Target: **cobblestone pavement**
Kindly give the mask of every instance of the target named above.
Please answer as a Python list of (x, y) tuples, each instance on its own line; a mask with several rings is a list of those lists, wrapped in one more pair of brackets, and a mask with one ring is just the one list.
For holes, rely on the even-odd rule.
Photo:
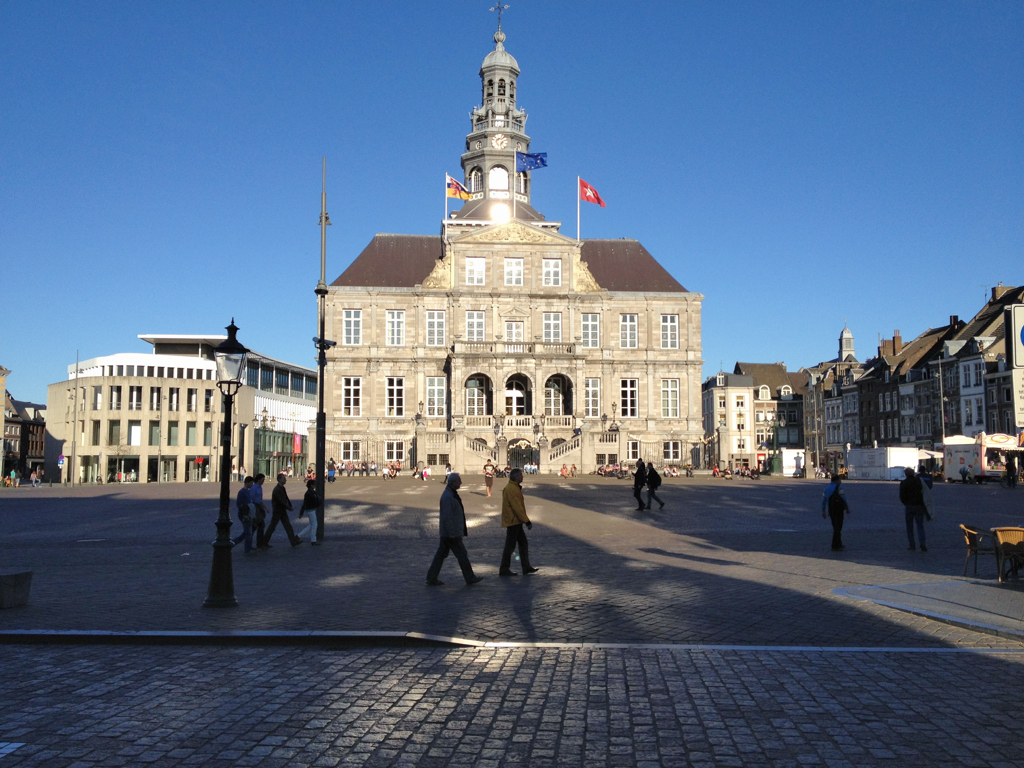
[(498, 649), (435, 650), (389, 649), (345, 650), (133, 648), (129, 654), (98, 646), (82, 648), (7, 646), (1, 658), (0, 739), (21, 746), (0, 759), (2, 768), (21, 766), (355, 766), (630, 766), (1021, 766), (1024, 737), (1018, 698), (1024, 655), (1020, 652), (839, 652)]
[[(427, 588), (422, 582), (436, 543), (438, 483), (347, 478), (329, 487), (328, 540), (322, 547), (292, 549), (278, 532), (273, 551), (249, 555), (233, 552), (238, 609), (211, 611), (200, 608), (209, 576), (217, 487), (207, 484), (4, 490), (0, 495), (0, 562), (6, 568), (32, 568), (35, 573), (29, 607), (0, 612), (0, 629), (166, 630), (320, 630), (411, 631), (481, 640), (798, 646), (1021, 646), (1017, 643), (832, 593), (835, 588), (945, 581), (961, 578), (965, 545), (957, 527), (961, 520), (986, 526), (1024, 521), (1024, 493), (984, 487), (938, 486), (936, 522), (929, 526), (929, 553), (908, 552), (895, 483), (849, 483), (851, 510), (845, 537), (847, 552), (829, 551), (830, 529), (819, 513), (822, 484), (809, 481), (669, 481), (663, 488), (665, 511), (635, 512), (628, 483), (601, 479), (526, 481), (528, 510), (536, 523), (529, 537), (538, 575), (504, 580), (495, 576), (503, 539), (498, 494), (487, 500), (480, 477), (469, 476), (463, 493), (470, 521), (469, 553), (485, 582), (466, 588), (452, 561), (442, 571), (445, 587)], [(983, 562), (979, 576), (994, 576), (994, 563)]]

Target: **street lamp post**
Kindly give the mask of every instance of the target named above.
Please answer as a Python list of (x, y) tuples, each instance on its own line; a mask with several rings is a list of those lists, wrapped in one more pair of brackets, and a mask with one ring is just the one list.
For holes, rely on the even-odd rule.
[(774, 412), (769, 411), (767, 415), (768, 416), (769, 428), (772, 432), (773, 438), (773, 447), (772, 466), (771, 475), (777, 475), (782, 473), (782, 461), (779, 453), (778, 440), (778, 429), (786, 425), (785, 417), (780, 416), (777, 420)]
[(230, 536), (230, 473), (232, 414), (234, 397), (241, 385), (241, 378), (248, 349), (236, 340), (237, 329), (232, 318), (231, 324), (227, 327), (228, 337), (214, 349), (217, 370), (218, 386), (225, 398), (222, 437), (220, 508), (216, 525), (217, 537), (213, 544), (213, 556), (208, 593), (203, 607), (233, 607), (238, 605), (234, 592), (231, 550), (233, 545)]

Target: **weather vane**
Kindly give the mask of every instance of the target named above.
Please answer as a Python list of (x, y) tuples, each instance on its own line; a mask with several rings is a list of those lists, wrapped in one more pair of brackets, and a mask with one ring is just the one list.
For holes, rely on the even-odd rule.
[(498, 17), (498, 30), (501, 31), (501, 23), (503, 11), (509, 9), (510, 5), (501, 5), (500, 2), (493, 7), (488, 10), (493, 11), (497, 11)]

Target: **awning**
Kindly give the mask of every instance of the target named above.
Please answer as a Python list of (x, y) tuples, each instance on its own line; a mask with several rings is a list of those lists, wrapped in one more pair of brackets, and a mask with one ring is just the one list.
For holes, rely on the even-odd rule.
[(931, 451), (924, 449), (919, 449), (918, 454), (918, 460), (938, 459), (942, 458), (943, 453), (935, 451)]

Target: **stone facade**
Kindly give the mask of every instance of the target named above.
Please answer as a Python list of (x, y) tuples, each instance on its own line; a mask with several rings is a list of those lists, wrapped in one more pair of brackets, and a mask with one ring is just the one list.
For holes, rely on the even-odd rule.
[(441, 236), (378, 235), (330, 287), (326, 300), (327, 336), (338, 343), (328, 353), (325, 394), (328, 459), (426, 464), (476, 472), (489, 457), (500, 464), (538, 463), (542, 472), (556, 471), (564, 464), (589, 473), (599, 464), (642, 458), (660, 463), (687, 463), (701, 440), (701, 295), (684, 289), (636, 240), (578, 240), (560, 235), (558, 222), (548, 221), (530, 206), (530, 174), (513, 174), (516, 148), (528, 149), (524, 113), (514, 107), (518, 64), (504, 49), (501, 31), (481, 70), (484, 104), (474, 110), (462, 164), (471, 198), (444, 223)]

